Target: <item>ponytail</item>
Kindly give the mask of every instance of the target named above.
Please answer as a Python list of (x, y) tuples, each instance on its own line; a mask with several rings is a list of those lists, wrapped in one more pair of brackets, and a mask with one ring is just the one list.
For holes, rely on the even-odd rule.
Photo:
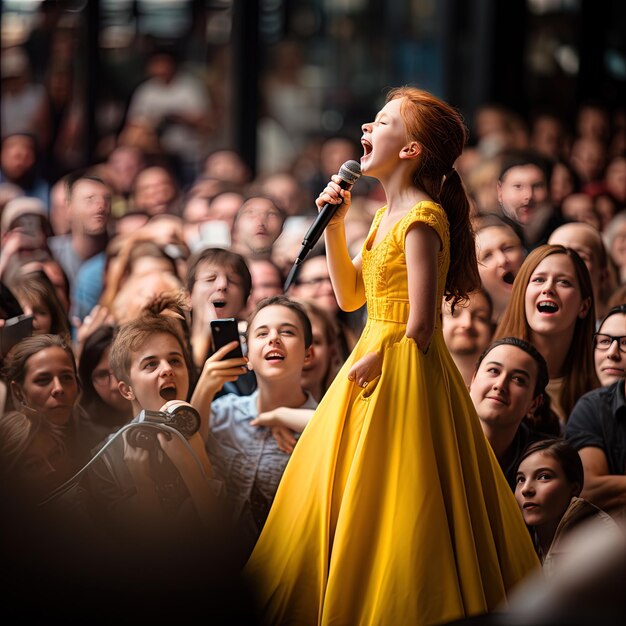
[(470, 206), (464, 186), (457, 171), (453, 168), (445, 177), (439, 196), (439, 200), (447, 215), (450, 227), (450, 266), (447, 276), (445, 289), (446, 301), (451, 301), (452, 312), (457, 304), (468, 300), (468, 294), (480, 288), (481, 282), (477, 266), (476, 251), (473, 228), (470, 219)]

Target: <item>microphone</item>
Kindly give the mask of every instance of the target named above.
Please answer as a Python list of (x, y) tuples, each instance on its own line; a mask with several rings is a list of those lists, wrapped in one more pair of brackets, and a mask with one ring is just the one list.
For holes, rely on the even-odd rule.
[[(315, 220), (308, 230), (303, 240), (301, 249), (290, 271), (284, 286), (284, 292), (287, 291), (294, 279), (300, 265), (320, 238), (328, 224), (335, 214), (343, 201), (336, 204), (326, 203), (319, 212)], [(361, 175), (361, 170), (360, 165), (357, 161), (349, 160), (344, 163), (339, 170), (338, 175), (341, 179), (339, 186), (343, 189), (351, 189), (354, 184)]]

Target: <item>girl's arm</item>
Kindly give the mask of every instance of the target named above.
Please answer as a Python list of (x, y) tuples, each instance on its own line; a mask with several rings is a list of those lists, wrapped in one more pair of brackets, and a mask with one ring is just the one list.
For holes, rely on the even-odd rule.
[(421, 351), (426, 353), (434, 331), (437, 306), (437, 255), (441, 246), (441, 242), (435, 230), (423, 223), (417, 222), (410, 226), (407, 232), (405, 242), (405, 251), (407, 270), (410, 311), (406, 331), (406, 336), (414, 340)]
[(345, 311), (352, 311), (361, 307), (366, 302), (365, 291), (361, 271), (361, 254), (357, 255), (353, 261), (350, 257), (347, 246), (344, 219), (352, 201), (350, 191), (341, 189), (338, 183), (341, 179), (335, 175), (317, 199), (316, 204), (319, 211), (326, 202), (336, 204), (343, 198), (343, 202), (324, 231), (327, 261), (331, 280), (339, 306)]

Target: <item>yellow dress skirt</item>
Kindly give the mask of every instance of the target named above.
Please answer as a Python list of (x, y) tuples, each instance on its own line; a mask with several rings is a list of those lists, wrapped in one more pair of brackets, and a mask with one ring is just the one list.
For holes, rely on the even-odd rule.
[[(372, 250), (370, 246), (385, 209), (378, 211), (363, 249), (363, 272), (369, 319), (357, 345), (318, 407), (290, 459), (265, 526), (244, 573), (253, 589), (264, 624), (356, 626), (380, 624), (417, 626), (440, 623), (493, 610), (505, 600), (507, 591), (539, 565), (530, 538), (510, 489), (485, 438), (467, 389), (445, 346), (439, 321), (426, 356), (405, 335), (409, 307), (404, 242), (408, 226), (419, 220), (435, 229), (443, 244), (438, 260), (438, 296), (442, 297), (449, 263), (449, 227), (444, 209), (430, 201), (417, 204)], [(383, 351), (382, 373), (363, 390), (346, 377), (354, 362), (370, 351)]]

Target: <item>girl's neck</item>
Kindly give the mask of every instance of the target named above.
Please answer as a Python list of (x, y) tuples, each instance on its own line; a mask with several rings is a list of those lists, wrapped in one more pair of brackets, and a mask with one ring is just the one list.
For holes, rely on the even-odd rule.
[(390, 193), (386, 191), (387, 207), (387, 213), (390, 215), (403, 215), (413, 207), (417, 203), (423, 201), (430, 201), (431, 199), (428, 195), (419, 189), (413, 186), (412, 188), (399, 189), (394, 193)]
[(531, 333), (531, 342), (545, 358), (548, 368), (549, 379), (559, 378), (564, 375), (564, 370), (565, 362), (573, 336), (573, 329), (568, 331), (548, 336), (535, 333)]
[(271, 382), (258, 380), (258, 392), (257, 407), (260, 414), (280, 407), (299, 408), (306, 402), (307, 396), (300, 384), (300, 375), (290, 382), (287, 380), (273, 381)]
[(400, 159), (399, 166), (394, 168), (389, 174), (378, 178), (384, 189), (386, 200), (388, 214), (400, 213), (404, 213), (408, 210), (417, 202), (431, 199), (424, 191), (415, 186), (414, 181), (414, 165), (408, 162), (404, 162)]

